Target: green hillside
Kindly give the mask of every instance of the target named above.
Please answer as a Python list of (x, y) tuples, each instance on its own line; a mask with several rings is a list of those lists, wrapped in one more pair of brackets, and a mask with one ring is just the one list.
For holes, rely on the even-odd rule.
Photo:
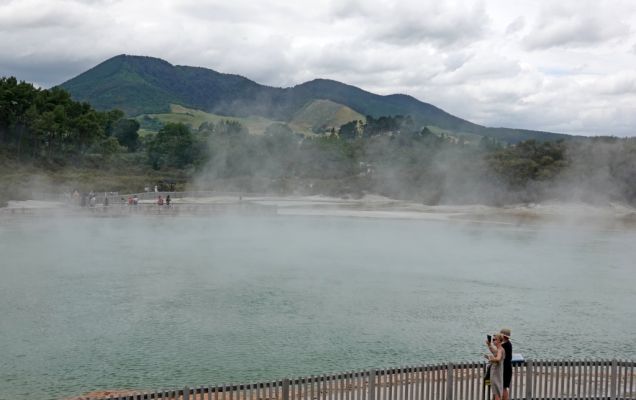
[[(185, 66), (175, 66), (163, 60), (150, 57), (119, 55), (103, 62), (95, 67), (60, 85), (70, 92), (74, 99), (89, 102), (99, 110), (118, 108), (130, 116), (145, 114), (161, 114), (170, 112), (170, 104), (178, 104), (188, 108), (202, 110), (212, 114), (236, 117), (258, 117), (297, 124), (305, 129), (315, 129), (324, 111), (324, 104), (311, 105), (317, 100), (326, 100), (349, 108), (348, 114), (378, 117), (392, 115), (410, 115), (418, 126), (434, 126), (446, 131), (483, 136), (489, 136), (512, 143), (530, 139), (546, 140), (571, 139), (569, 135), (518, 129), (483, 127), (452, 115), (432, 105), (403, 94), (380, 96), (353, 86), (330, 80), (318, 79), (289, 88), (277, 88), (261, 85), (241, 76), (221, 73), (209, 69)], [(300, 115), (303, 122), (293, 121)], [(316, 116), (307, 115), (314, 111), (318, 112)]]
[[(217, 123), (221, 121), (236, 121), (248, 129), (251, 134), (263, 134), (268, 126), (275, 123), (287, 123), (283, 121), (278, 121), (258, 116), (236, 117), (209, 113), (175, 104), (171, 104), (169, 113), (143, 114), (134, 118), (143, 126), (148, 119), (161, 123), (150, 129), (146, 128), (139, 132), (142, 136), (160, 129), (160, 126), (170, 123), (182, 123), (196, 129), (203, 123)], [(349, 108), (327, 100), (316, 100), (301, 109), (287, 125), (295, 132), (307, 135), (328, 131), (332, 128), (337, 130), (341, 125), (354, 120), (365, 120), (365, 117)]]
[(299, 132), (305, 132), (320, 133), (328, 131), (333, 127), (336, 131), (342, 125), (348, 122), (356, 120), (365, 120), (364, 116), (348, 107), (328, 100), (314, 100), (302, 108), (294, 115), (289, 124), (292, 129)]
[(226, 120), (239, 122), (242, 125), (249, 129), (250, 133), (255, 134), (262, 134), (269, 125), (276, 122), (281, 122), (258, 116), (240, 117), (225, 116), (209, 113), (199, 110), (188, 108), (180, 105), (170, 104), (170, 112), (166, 113), (149, 114), (145, 114), (137, 117), (136, 120), (143, 124), (144, 118), (150, 118), (158, 121), (163, 124), (172, 123), (182, 123), (196, 129), (204, 122), (213, 123)]
[[(148, 75), (144, 69), (136, 68), (139, 64), (132, 61), (143, 61), (138, 59), (130, 59), (126, 57), (114, 57), (70, 80), (61, 85), (65, 89), (70, 92), (75, 100), (88, 102), (98, 110), (106, 110), (115, 108), (120, 109), (130, 116), (147, 112), (169, 112), (169, 104), (177, 100), (174, 94), (157, 86), (147, 79)], [(170, 64), (154, 59), (145, 65), (164, 66), (164, 75), (171, 70)]]

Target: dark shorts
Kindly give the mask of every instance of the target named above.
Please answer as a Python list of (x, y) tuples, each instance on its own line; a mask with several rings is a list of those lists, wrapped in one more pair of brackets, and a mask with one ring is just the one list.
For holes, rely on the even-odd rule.
[(511, 381), (512, 377), (512, 366), (508, 366), (504, 365), (503, 376), (503, 387), (506, 388), (510, 388)]

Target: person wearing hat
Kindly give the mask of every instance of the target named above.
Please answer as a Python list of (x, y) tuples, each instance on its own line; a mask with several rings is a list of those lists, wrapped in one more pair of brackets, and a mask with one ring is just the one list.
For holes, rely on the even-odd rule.
[(510, 341), (511, 331), (509, 328), (504, 328), (499, 331), (503, 339), (502, 346), (505, 351), (505, 356), (503, 364), (503, 393), (502, 400), (509, 400), (509, 392), (512, 376), (512, 345)]
[(486, 359), (490, 361), (490, 385), (493, 396), (493, 400), (503, 400), (504, 391), (503, 382), (503, 361), (505, 358), (505, 351), (502, 346), (503, 340), (503, 335), (499, 333), (494, 335), (491, 342), (487, 341), (486, 343), (488, 348), (492, 354), (485, 355)]

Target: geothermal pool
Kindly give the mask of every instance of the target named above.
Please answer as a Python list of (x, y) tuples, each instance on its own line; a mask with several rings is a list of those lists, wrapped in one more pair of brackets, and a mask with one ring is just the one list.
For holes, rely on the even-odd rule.
[(297, 216), (243, 217), (236, 216), (91, 218), (90, 217), (0, 219), (0, 400), (55, 399), (99, 389), (153, 389), (253, 381), (359, 369), (453, 361), (481, 361), (485, 335), (505, 326), (512, 327), (515, 351), (529, 358), (636, 358), (636, 230), (610, 230), (586, 226), (481, 224), (446, 221)]

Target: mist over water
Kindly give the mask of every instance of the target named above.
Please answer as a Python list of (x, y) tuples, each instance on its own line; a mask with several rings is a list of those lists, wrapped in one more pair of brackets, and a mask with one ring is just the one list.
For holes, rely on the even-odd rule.
[(270, 217), (213, 216), (195, 218), (173, 217), (7, 219), (0, 221), (0, 355), (0, 399), (53, 399), (98, 389), (129, 388), (144, 389), (177, 388), (186, 385), (237, 383), (366, 368), (481, 359), (485, 335), (507, 325), (512, 328), (515, 351), (529, 358), (636, 358), (635, 230), (602, 230), (587, 226), (523, 226), (406, 220), (276, 216)]

